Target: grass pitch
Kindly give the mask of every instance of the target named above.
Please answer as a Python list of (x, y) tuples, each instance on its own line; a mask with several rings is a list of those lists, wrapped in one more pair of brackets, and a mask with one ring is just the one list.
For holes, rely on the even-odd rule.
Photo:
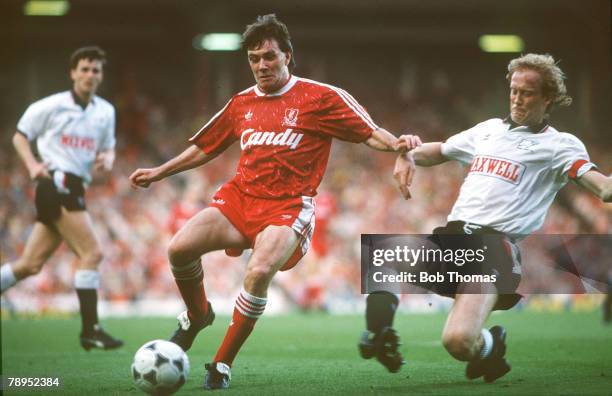
[[(356, 344), (358, 336), (364, 327), (362, 316), (332, 316), (320, 314), (293, 315), (262, 318), (235, 362), (230, 390), (222, 394), (280, 395), (318, 394), (383, 395), (405, 394), (432, 395), (477, 395), (484, 394), (507, 395), (612, 395), (612, 326), (603, 326), (599, 312), (581, 313), (537, 313), (512, 311), (491, 316), (489, 324), (503, 324), (508, 330), (508, 359), (514, 367), (510, 373), (493, 384), (486, 384), (481, 380), (469, 382), (464, 376), (465, 364), (453, 360), (441, 347), (440, 336), (446, 314), (398, 314), (395, 324), (403, 340), (402, 351), (408, 362), (398, 374), (390, 374), (374, 360), (364, 361), (358, 355)], [(146, 341), (169, 336), (176, 325), (171, 318), (107, 319), (104, 324), (108, 331), (126, 340), (126, 346), (118, 351), (83, 351), (78, 344), (79, 319), (40, 319), (2, 318), (2, 372), (3, 376), (59, 376), (64, 387), (57, 390), (44, 389), (11, 391), (4, 390), (4, 394), (135, 395), (142, 393), (132, 385), (129, 369), (134, 352)], [(224, 334), (230, 318), (218, 316), (213, 327), (202, 332), (189, 354), (192, 374), (178, 395), (202, 394), (203, 364), (211, 360)]]

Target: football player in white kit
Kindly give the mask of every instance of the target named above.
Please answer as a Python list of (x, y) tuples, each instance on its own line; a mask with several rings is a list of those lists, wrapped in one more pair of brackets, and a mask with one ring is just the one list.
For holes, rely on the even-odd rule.
[[(518, 284), (520, 277), (520, 256), (514, 241), (533, 232), (543, 224), (546, 213), (558, 191), (570, 180), (607, 202), (612, 201), (612, 176), (603, 176), (590, 161), (584, 145), (577, 137), (565, 132), (559, 132), (549, 124), (549, 113), (554, 106), (568, 106), (572, 100), (566, 93), (563, 73), (551, 55), (528, 54), (509, 61), (507, 78), (510, 85), (510, 115), (505, 119), (490, 119), (451, 137), (445, 142), (426, 143), (397, 159), (394, 175), (401, 191), (405, 197), (412, 178), (411, 161), (420, 166), (433, 166), (453, 159), (469, 166), (469, 172), (460, 190), (459, 196), (448, 218), (448, 225), (435, 230), (434, 234), (501, 234), (508, 249), (508, 258), (500, 260), (497, 270), (508, 274), (503, 284)], [(510, 371), (510, 366), (504, 357), (506, 332), (502, 326), (483, 329), (484, 323), (493, 309), (511, 309), (521, 298), (517, 294), (502, 292), (493, 284), (468, 284), (462, 283), (447, 295), (454, 296), (455, 300), (443, 330), (442, 342), (447, 351), (456, 359), (467, 362), (466, 375), (469, 379), (484, 377), (485, 382), (492, 382)], [(397, 372), (403, 363), (398, 347), (398, 337), (392, 325), (398, 299), (395, 294), (382, 290), (372, 290), (367, 299), (366, 317), (367, 329), (358, 345), (363, 358), (376, 357), (390, 372)]]
[[(74, 275), (74, 285), (78, 296), (82, 321), (81, 346), (87, 350), (93, 348), (114, 349), (123, 345), (122, 341), (112, 337), (101, 328), (98, 322), (97, 305), (97, 291), (100, 281), (98, 266), (104, 256), (94, 233), (91, 217), (86, 210), (84, 196), (85, 188), (91, 181), (92, 168), (98, 171), (110, 171), (115, 157), (115, 110), (111, 104), (95, 94), (103, 78), (103, 67), (106, 61), (105, 52), (98, 47), (84, 47), (76, 50), (70, 58), (70, 76), (73, 82), (72, 89), (49, 96), (31, 104), (18, 122), (17, 131), (13, 138), (13, 143), (32, 180), (36, 182), (36, 200), (37, 218), (21, 257), (14, 262), (4, 264), (0, 269), (2, 293), (22, 279), (37, 274), (63, 240), (78, 257), (78, 267)], [(40, 159), (36, 158), (31, 149), (32, 141), (36, 144)]]

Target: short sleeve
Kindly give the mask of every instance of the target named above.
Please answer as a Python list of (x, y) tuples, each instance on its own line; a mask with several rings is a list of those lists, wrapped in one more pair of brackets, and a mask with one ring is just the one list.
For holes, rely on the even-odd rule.
[(103, 139), (100, 146), (100, 151), (110, 150), (115, 148), (116, 141), (115, 134), (115, 123), (116, 125), (115, 111), (114, 106), (113, 108), (111, 104), (110, 108), (107, 123), (106, 122), (107, 127), (104, 131)]
[(364, 108), (349, 94), (345, 91), (335, 87), (330, 87), (328, 91), (324, 92), (321, 101), (319, 112), (319, 129), (321, 133), (346, 141), (359, 143), (367, 140), (378, 127), (372, 120), (370, 116)]
[(225, 106), (225, 107), (212, 117), (194, 136), (189, 139), (189, 142), (199, 147), (204, 153), (209, 154), (222, 152), (239, 138), (235, 133), (234, 128), (235, 123), (233, 119), (233, 105), (234, 99), (232, 98)]
[(47, 106), (47, 100), (39, 100), (28, 107), (20, 119), (17, 125), (17, 130), (23, 133), (31, 141), (37, 138), (45, 131), (45, 127), (50, 111), (51, 106)]
[(584, 144), (576, 137), (567, 133), (562, 133), (562, 135), (559, 147), (552, 160), (552, 165), (553, 169), (558, 170), (560, 177), (566, 180), (576, 180), (590, 170), (597, 167), (591, 162)]
[(476, 142), (476, 137), (482, 128), (482, 124), (475, 125), (476, 126), (452, 136), (443, 143), (441, 147), (442, 154), (447, 158), (452, 160), (456, 160), (466, 164), (471, 162), (475, 154)]

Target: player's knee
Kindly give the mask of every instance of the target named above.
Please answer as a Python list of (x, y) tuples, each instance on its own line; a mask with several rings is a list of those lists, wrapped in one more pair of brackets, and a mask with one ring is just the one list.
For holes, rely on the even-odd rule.
[(22, 274), (25, 275), (24, 277), (36, 275), (40, 273), (43, 267), (44, 262), (36, 262), (28, 265), (24, 267), (24, 271), (22, 271)]
[(445, 348), (456, 360), (467, 361), (472, 359), (477, 339), (469, 333), (464, 331), (450, 331), (443, 334), (442, 342)]
[(176, 265), (176, 263), (180, 257), (181, 255), (181, 249), (179, 248), (175, 242), (174, 237), (170, 242), (170, 243), (167, 250), (168, 261), (169, 259), (170, 263)]
[(203, 249), (196, 250), (192, 248), (189, 248), (186, 244), (181, 241), (181, 238), (175, 235), (170, 242), (168, 247), (167, 254), (169, 261), (172, 266), (179, 267), (187, 265), (200, 257), (204, 254), (208, 252), (208, 250)]
[(45, 262), (45, 260), (38, 258), (28, 258), (22, 257), (21, 259), (16, 261), (12, 266), (13, 272), (18, 279), (22, 279), (31, 276), (36, 275), (41, 272), (42, 269)]
[(102, 261), (104, 257), (104, 256), (101, 250), (97, 247), (94, 248), (90, 250), (91, 251), (86, 252), (82, 260), (83, 260), (84, 264), (88, 266), (89, 267), (97, 267)]
[(246, 282), (268, 282), (273, 277), (275, 272), (272, 265), (268, 265), (264, 263), (260, 263), (262, 264), (251, 265), (247, 268), (247, 272), (245, 278)]
[(167, 252), (168, 258), (171, 264), (175, 266), (180, 266), (188, 263), (193, 260), (189, 260), (188, 255), (188, 251), (176, 236), (170, 241)]

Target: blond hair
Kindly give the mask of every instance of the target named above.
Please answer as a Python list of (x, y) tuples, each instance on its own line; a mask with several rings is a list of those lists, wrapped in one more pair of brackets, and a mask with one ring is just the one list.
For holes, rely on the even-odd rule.
[(567, 94), (567, 90), (564, 81), (566, 77), (551, 55), (547, 54), (534, 54), (530, 53), (511, 60), (508, 65), (508, 73), (505, 78), (510, 81), (514, 72), (526, 69), (535, 71), (539, 73), (542, 79), (542, 90), (545, 97), (552, 99), (550, 109), (555, 106), (569, 106), (572, 102), (572, 98)]

